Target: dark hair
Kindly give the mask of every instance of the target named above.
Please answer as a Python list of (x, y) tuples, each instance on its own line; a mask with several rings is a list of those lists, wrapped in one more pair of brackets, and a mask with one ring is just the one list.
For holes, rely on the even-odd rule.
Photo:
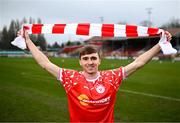
[(79, 52), (79, 59), (81, 59), (81, 56), (94, 53), (98, 53), (99, 58), (101, 58), (100, 50), (101, 49), (93, 45), (86, 45), (80, 49)]

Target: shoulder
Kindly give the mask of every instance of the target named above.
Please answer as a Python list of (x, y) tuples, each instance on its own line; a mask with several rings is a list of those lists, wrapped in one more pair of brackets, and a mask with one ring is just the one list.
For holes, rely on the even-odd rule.
[(61, 70), (63, 75), (69, 76), (72, 75), (79, 74), (79, 72), (77, 70), (69, 69), (62, 68)]
[(122, 65), (121, 67), (109, 70), (105, 70), (100, 72), (103, 77), (110, 77), (108, 76), (120, 77), (125, 78), (124, 72), (124, 68)]
[(124, 68), (122, 67), (117, 68), (108, 70), (101, 71), (99, 72), (103, 75), (114, 75), (118, 74), (122, 72)]
[(59, 68), (58, 76), (58, 80), (61, 80), (62, 82), (63, 78), (69, 78), (70, 77), (71, 78), (79, 74), (79, 72), (75, 70), (71, 69)]

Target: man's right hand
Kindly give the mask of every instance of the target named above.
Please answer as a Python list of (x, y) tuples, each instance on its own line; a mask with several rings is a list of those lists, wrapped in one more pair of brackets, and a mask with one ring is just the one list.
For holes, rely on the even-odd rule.
[(23, 30), (19, 30), (17, 33), (17, 36), (21, 36), (26, 40), (30, 39), (28, 32), (24, 29), (21, 29)]

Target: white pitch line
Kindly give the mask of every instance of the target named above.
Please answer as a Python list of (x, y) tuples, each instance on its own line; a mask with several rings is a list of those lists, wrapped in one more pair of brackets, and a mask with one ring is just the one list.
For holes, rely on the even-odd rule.
[(128, 90), (120, 89), (120, 91), (128, 93), (130, 93), (134, 94), (147, 96), (152, 97), (164, 99), (175, 101), (176, 101), (180, 102), (180, 99), (171, 97), (164, 96), (151, 94), (146, 93), (142, 92), (132, 91)]

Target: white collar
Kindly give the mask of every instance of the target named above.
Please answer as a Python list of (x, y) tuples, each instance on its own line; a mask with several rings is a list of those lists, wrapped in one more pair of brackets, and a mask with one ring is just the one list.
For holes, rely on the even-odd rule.
[[(98, 78), (99, 80), (100, 74), (99, 70), (97, 74), (99, 75), (97, 77), (93, 79), (89, 79), (85, 78), (88, 82), (93, 82), (94, 83)], [(82, 73), (83, 75), (83, 72)]]

